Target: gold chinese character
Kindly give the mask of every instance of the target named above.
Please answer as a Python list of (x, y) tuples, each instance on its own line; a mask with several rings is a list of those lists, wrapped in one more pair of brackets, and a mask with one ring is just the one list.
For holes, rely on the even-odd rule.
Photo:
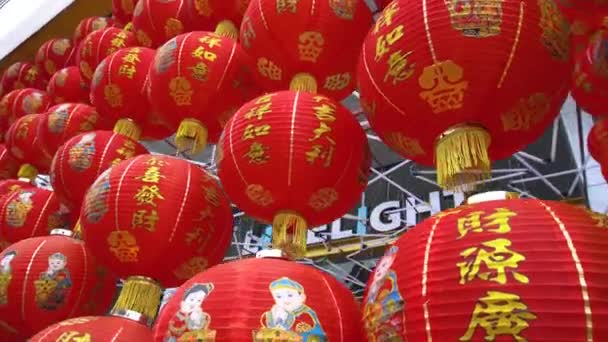
[(269, 93), (271, 94), (266, 94), (262, 96), (261, 96), (257, 99), (255, 103), (257, 104), (261, 104), (270, 103), (275, 94)]
[(386, 6), (382, 13), (378, 18), (375, 24), (374, 29), (374, 33), (377, 34), (382, 27), (387, 27), (392, 25), (392, 21), (395, 15), (399, 10), (398, 2), (395, 1)]
[(263, 119), (264, 114), (272, 112), (271, 107), (272, 103), (268, 102), (259, 106), (251, 108), (249, 111), (244, 114), (244, 117), (249, 120), (255, 117), (259, 120)]
[(194, 0), (195, 9), (198, 14), (208, 18), (209, 17), (210, 17), (213, 12), (213, 8), (211, 6), (209, 2), (209, 0)]
[(138, 227), (142, 227), (148, 231), (153, 232), (155, 231), (156, 225), (160, 218), (156, 210), (149, 211), (144, 209), (142, 209), (134, 212), (132, 216), (132, 224), (131, 228), (135, 229)]
[(375, 57), (375, 61), (379, 61), (385, 54), (389, 52), (390, 46), (399, 40), (404, 36), (404, 25), (400, 25), (395, 27), (392, 31), (383, 36), (378, 37), (376, 42)]
[(260, 136), (269, 135), (270, 133), (271, 126), (268, 124), (257, 126), (252, 125), (254, 124), (250, 124), (246, 126), (246, 127), (243, 134), (242, 140), (252, 139), (256, 136)]
[(161, 167), (169, 164), (164, 160), (162, 160), (155, 157), (150, 157), (146, 162), (147, 165), (152, 166), (159, 166)]
[(210, 35), (206, 35), (208, 36), (201, 37), (199, 40), (199, 42), (206, 44), (208, 47), (212, 48), (216, 46), (221, 47), (221, 39), (218, 37), (217, 37)]
[(156, 185), (151, 186), (143, 185), (134, 196), (134, 198), (138, 203), (139, 206), (144, 204), (151, 205), (156, 207), (155, 199), (159, 199), (163, 200), (164, 198), (161, 193), (159, 187)]
[(323, 166), (328, 168), (333, 160), (334, 146), (327, 147), (322, 145), (314, 144), (311, 149), (305, 152), (306, 158), (309, 164), (314, 164), (318, 158), (324, 161)]
[(30, 82), (34, 82), (38, 75), (38, 70), (34, 68), (30, 68), (26, 73), (25, 78), (26, 81)]
[[(481, 243), (482, 247), (472, 247), (465, 250), (459, 254), (466, 260), (457, 264), (460, 270), (460, 284), (464, 284), (472, 281), (476, 278), (488, 281), (493, 281), (504, 285), (507, 281), (506, 269), (517, 269), (519, 263), (526, 260), (525, 256), (510, 250), (511, 241), (507, 239), (498, 239)], [(512, 275), (518, 282), (526, 284), (529, 283), (528, 277), (514, 270), (511, 270)], [(488, 271), (481, 271), (482, 263)]]
[(204, 257), (196, 256), (190, 259), (178, 267), (173, 273), (177, 278), (185, 281), (186, 280), (191, 278), (197, 274), (207, 269), (208, 265), (208, 261)]
[(437, 114), (461, 108), (463, 105), (465, 91), (468, 87), (468, 83), (464, 78), (464, 71), (461, 66), (450, 60), (446, 60), (428, 66), (424, 68), (422, 73), (418, 80), (420, 86), (423, 90), (419, 93), (420, 97), (428, 103), (434, 113)]
[(595, 226), (601, 228), (608, 228), (608, 215), (603, 214), (592, 211), (593, 210), (586, 209), (587, 212), (590, 216), (595, 222)]
[(215, 207), (216, 207), (220, 206), (221, 202), (221, 196), (217, 189), (214, 185), (203, 185), (203, 187), (204, 197), (207, 202), (208, 203)]
[(137, 71), (137, 68), (133, 65), (126, 64), (122, 64), (119, 68), (119, 75), (121, 75), (125, 76), (130, 79), (134, 79), (133, 78)]
[(501, 30), (502, 16), (502, 0), (488, 0), (471, 2), (465, 7), (457, 0), (445, 1), (450, 16), (452, 28), (462, 33), (466, 37), (482, 38), (495, 36), (500, 34)]
[(299, 43), (298, 47), (300, 60), (309, 62), (316, 63), (318, 58), (323, 50), (324, 43), (324, 39), (321, 33), (318, 32), (308, 31), (303, 33), (299, 37)]
[(115, 51), (118, 49), (124, 48), (126, 46), (124, 38), (122, 38), (117, 35), (116, 37), (111, 40), (111, 44), (114, 48), (114, 52)]
[(134, 146), (130, 146), (130, 144), (124, 143), (122, 147), (117, 149), (116, 148), (116, 153), (121, 156), (121, 158), (117, 158), (118, 162), (128, 159), (134, 156), (135, 154)]
[(212, 207), (207, 206), (207, 207), (199, 212), (199, 218), (195, 221), (200, 222), (202, 222), (207, 220), (213, 217), (213, 212), (211, 208)]
[(487, 215), (482, 211), (471, 212), (466, 216), (458, 219), (458, 230), (460, 235), (459, 238), (466, 236), (469, 232), (480, 233), (487, 231), (495, 233), (504, 234), (510, 232), (511, 230), (509, 223), (510, 218), (516, 216), (517, 214), (505, 208), (497, 208), (494, 213)]
[(334, 104), (330, 104), (324, 103), (319, 106), (317, 106), (313, 107), (313, 110), (317, 119), (321, 121), (324, 121), (332, 123), (336, 120), (335, 113), (336, 108)]
[(322, 188), (312, 194), (307, 204), (316, 211), (322, 211), (332, 206), (338, 199), (338, 194), (336, 190), (332, 188)]
[(166, 176), (162, 175), (161, 176), (160, 167), (156, 166), (149, 166), (146, 170), (143, 176), (139, 176), (135, 178), (144, 181), (142, 182), (154, 183), (158, 183), (161, 178), (166, 178), (164, 177)]
[(277, 81), (282, 79), (282, 70), (275, 64), (271, 61), (264, 57), (258, 58), (257, 64), (258, 70), (261, 75), (272, 80)]
[(270, 157), (266, 154), (269, 149), (269, 147), (258, 142), (253, 142), (250, 147), (248, 152), (243, 156), (249, 158), (249, 163), (254, 164), (258, 164), (258, 165), (266, 163)]
[(522, 302), (520, 297), (514, 294), (496, 291), (488, 291), (485, 297), (480, 298), (474, 309), (468, 329), (458, 341), (472, 341), (478, 326), (485, 330), (485, 341), (495, 341), (497, 336), (510, 336), (514, 341), (521, 342), (527, 342), (527, 339), (519, 335), (529, 327), (529, 321), (535, 320), (538, 317), (529, 311), (527, 305)]
[(205, 50), (205, 48), (201, 46), (198, 46), (192, 53), (192, 57), (200, 59), (204, 59), (213, 62), (216, 60), (217, 56), (216, 54), (210, 51)]
[(297, 7), (299, 0), (277, 0), (276, 3), (276, 10), (278, 14), (282, 14), (284, 12), (288, 11), (292, 13), (296, 13), (297, 11)]
[(122, 59), (123, 62), (130, 64), (136, 64), (140, 62), (140, 59), (138, 53), (133, 50), (137, 49), (138, 48), (133, 48), (135, 49), (131, 49), (128, 54), (125, 55)]
[[(240, 36), (242, 44), (245, 48), (250, 48), (251, 46), (251, 40), (255, 39), (257, 37), (256, 36), (251, 20), (249, 16), (245, 16), (242, 21), (241, 28), (241, 36)], [(259, 60), (258, 62), (258, 69), (259, 67)]]
[(545, 47), (554, 58), (560, 61), (568, 61), (570, 58), (570, 50), (571, 46), (569, 37), (570, 35), (570, 26), (567, 20), (560, 10), (556, 2), (551, 0), (538, 0), (538, 4), (540, 11), (540, 20), (539, 25), (542, 30), (541, 41)]
[(501, 120), (503, 125), (503, 129), (505, 132), (514, 131), (528, 131), (543, 120), (551, 108), (551, 104), (547, 96), (542, 93), (534, 93), (528, 97), (520, 98), (517, 102), (510, 110), (501, 115)]
[(115, 84), (110, 83), (110, 84), (105, 85), (104, 90), (104, 98), (106, 102), (107, 102), (109, 106), (114, 108), (119, 107), (123, 105), (123, 96), (120, 88)]
[(166, 38), (169, 39), (178, 35), (182, 33), (184, 29), (183, 25), (181, 21), (175, 18), (168, 18), (166, 22), (164, 27)]
[(174, 100), (177, 106), (184, 106), (191, 105), (191, 99), (194, 91), (193, 91), (190, 83), (185, 77), (178, 76), (171, 79), (169, 86), (170, 90), (170, 94)]
[(57, 338), (56, 342), (90, 342), (91, 338), (90, 334), (86, 333), (82, 333), (77, 331), (67, 331), (63, 333)]
[[(310, 141), (314, 141), (322, 137), (323, 135), (331, 132), (331, 127), (330, 127), (324, 122), (322, 121), (318, 123), (321, 125), (313, 130), (314, 135), (313, 137), (308, 140)], [(335, 141), (330, 137), (328, 135), (327, 139), (334, 145), (335, 145)]]
[(213, 226), (210, 226), (210, 229), (206, 230), (200, 227), (195, 227), (191, 232), (187, 232), (185, 242), (190, 247), (196, 247), (196, 253), (202, 253), (214, 231)]
[(392, 53), (389, 58), (387, 62), (389, 67), (386, 73), (384, 78), (384, 82), (388, 81), (389, 77), (392, 77), (392, 84), (395, 85), (398, 83), (410, 78), (414, 74), (416, 63), (408, 64), (408, 57), (412, 54), (412, 50), (403, 54), (401, 50), (399, 50)]
[(350, 73), (345, 73), (341, 74), (337, 74), (326, 77), (325, 82), (323, 87), (327, 90), (334, 91), (345, 89), (349, 85), (351, 81), (351, 77)]
[(419, 140), (406, 136), (400, 132), (390, 132), (385, 135), (385, 140), (387, 144), (401, 154), (408, 157), (414, 157), (426, 154), (424, 150), (420, 144)]
[(108, 236), (107, 241), (110, 250), (116, 258), (122, 263), (129, 263), (138, 261), (138, 253), (140, 249), (138, 245), (135, 237), (130, 232), (126, 231), (112, 231)]
[(251, 200), (251, 202), (262, 207), (268, 206), (274, 202), (274, 199), (271, 192), (263, 187), (262, 185), (258, 184), (250, 184), (247, 186), (246, 193), (247, 197)]
[(116, 38), (124, 39), (123, 40), (128, 38), (128, 36), (125, 31), (120, 31), (116, 36)]

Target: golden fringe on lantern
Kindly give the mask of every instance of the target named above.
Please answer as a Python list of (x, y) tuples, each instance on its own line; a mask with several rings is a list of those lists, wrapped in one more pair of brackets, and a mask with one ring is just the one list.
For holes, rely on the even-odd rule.
[(190, 118), (182, 120), (176, 134), (175, 141), (179, 152), (183, 152), (189, 149), (191, 153), (195, 154), (203, 150), (207, 146), (208, 132), (206, 127), (199, 121), (195, 119)]
[(161, 286), (155, 281), (149, 278), (140, 276), (132, 276), (127, 279), (124, 284), (118, 298), (111, 311), (113, 313), (123, 313), (129, 311), (140, 313), (151, 323), (156, 318), (157, 312), (161, 302), (162, 290)]
[(304, 91), (315, 94), (317, 93), (317, 83), (315, 77), (308, 73), (297, 73), (293, 78), (290, 83), (289, 89), (293, 91)]
[(306, 251), (307, 232), (308, 226), (306, 220), (297, 213), (289, 211), (283, 211), (275, 215), (273, 220), (272, 237), (272, 247), (282, 250), (286, 254), (293, 259), (301, 258), (305, 255)]
[(123, 118), (118, 120), (114, 127), (113, 132), (126, 136), (136, 141), (140, 140), (141, 134), (141, 128), (134, 121), (130, 119)]
[(459, 126), (450, 129), (441, 136), (436, 145), (436, 155), (437, 181), (440, 186), (445, 189), (459, 191), (470, 191), (475, 187), (469, 184), (482, 180), (489, 179), (491, 164), (488, 154), (488, 149), (491, 142), (491, 138), (488, 132), (484, 128), (476, 126)]
[(38, 172), (37, 168), (30, 164), (24, 164), (22, 165), (21, 165), (17, 175), (19, 179), (20, 178), (26, 178), (32, 181), (38, 176)]
[(80, 220), (79, 218), (72, 229), (73, 233), (73, 237), (76, 239), (81, 239), (82, 237), (82, 226)]
[(221, 20), (216, 27), (215, 32), (218, 35), (223, 37), (227, 37), (232, 39), (237, 40), (239, 36), (239, 29), (235, 26), (233, 22), (229, 20)]

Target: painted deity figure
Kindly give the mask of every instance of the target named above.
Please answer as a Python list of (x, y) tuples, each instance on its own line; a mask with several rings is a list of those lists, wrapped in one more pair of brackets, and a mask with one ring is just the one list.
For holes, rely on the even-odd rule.
[(79, 141), (69, 150), (69, 156), (68, 163), (72, 169), (78, 172), (82, 172), (90, 168), (92, 163), (92, 160), (96, 150), (95, 147), (95, 140), (96, 134), (92, 132), (83, 135)]
[(403, 341), (400, 335), (404, 328), (404, 316), (403, 311), (405, 308), (404, 300), (399, 291), (396, 274), (391, 268), (396, 256), (398, 250), (398, 246), (392, 246), (385, 255), (381, 258), (376, 267), (364, 306), (364, 318), (368, 334), (368, 339), (370, 342), (391, 341)]
[(7, 251), (2, 257), (0, 261), (0, 305), (4, 305), (8, 303), (8, 287), (12, 278), (12, 268), (11, 264), (17, 254), (15, 251)]
[(28, 213), (32, 210), (33, 206), (32, 196), (34, 195), (34, 191), (22, 191), (6, 206), (6, 216), (5, 221), (10, 227), (17, 228), (23, 227), (27, 219)]
[(48, 267), (46, 271), (40, 274), (39, 279), (35, 281), (37, 303), (41, 308), (49, 310), (55, 310), (64, 304), (66, 296), (72, 285), (71, 278), (67, 267), (67, 257), (61, 253), (57, 252), (48, 257)]
[(202, 341), (210, 342), (215, 341), (215, 337), (216, 331), (210, 329), (211, 318), (209, 314), (203, 311), (202, 304), (212, 291), (214, 287), (210, 282), (203, 284), (196, 284), (189, 288), (184, 294), (180, 303), (180, 308), (171, 319), (169, 323), (169, 327), (164, 339), (165, 342)]

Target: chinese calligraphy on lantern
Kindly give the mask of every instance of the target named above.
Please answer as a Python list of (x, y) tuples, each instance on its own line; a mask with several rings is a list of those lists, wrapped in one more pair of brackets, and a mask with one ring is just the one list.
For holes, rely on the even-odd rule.
[(208, 80), (209, 66), (217, 60), (217, 54), (213, 51), (222, 46), (221, 45), (221, 38), (210, 34), (199, 38), (199, 44), (192, 52), (191, 56), (199, 61), (196, 64), (188, 68), (191, 72), (191, 75), (193, 79), (203, 82)]
[(300, 34), (299, 39), (299, 43), (298, 47), (300, 60), (309, 62), (316, 63), (319, 57), (323, 51), (325, 41), (321, 33), (313, 31), (307, 31)]
[(91, 335), (88, 333), (83, 333), (76, 331), (65, 331), (58, 337), (56, 341), (59, 342), (90, 342), (91, 340)]
[(127, 32), (125, 31), (120, 31), (115, 37), (111, 39), (110, 44), (111, 42), (111, 47), (108, 49), (107, 54), (108, 55), (112, 54), (121, 49), (126, 47), (126, 43), (125, 41), (128, 37)]
[(465, 237), (469, 232), (478, 233), (482, 233), (486, 231), (503, 234), (511, 232), (511, 228), (509, 222), (510, 218), (516, 216), (517, 214), (505, 208), (497, 208), (493, 213), (487, 214), (483, 211), (478, 211), (472, 212), (458, 219), (458, 230), (460, 235), (459, 239)]
[(259, 165), (268, 163), (270, 147), (256, 140), (257, 137), (266, 136), (270, 134), (271, 130), (271, 125), (262, 123), (258, 124), (257, 122), (262, 121), (265, 115), (272, 112), (272, 98), (275, 94), (268, 94), (258, 98), (253, 105), (244, 115), (244, 120), (253, 121), (254, 123), (247, 124), (243, 133), (242, 140), (252, 140), (248, 151), (242, 156), (251, 164)]
[(128, 50), (127, 54), (122, 57), (122, 62), (119, 67), (118, 74), (125, 77), (129, 79), (133, 79), (137, 72), (137, 65), (140, 61), (139, 53), (141, 52), (141, 48), (132, 48)]
[(318, 161), (320, 161), (323, 167), (329, 167), (332, 163), (336, 142), (332, 134), (332, 129), (331, 127), (336, 120), (336, 106), (332, 101), (325, 97), (321, 96), (315, 96), (314, 100), (316, 104), (313, 108), (314, 115), (318, 122), (318, 127), (313, 130), (309, 141), (312, 142), (311, 147), (305, 153), (306, 159), (309, 164), (313, 165)]
[(535, 93), (526, 98), (526, 97), (519, 99), (512, 109), (502, 114), (501, 117), (504, 132), (515, 131), (528, 131), (543, 120), (549, 112), (550, 108), (550, 102), (546, 95), (542, 93)]
[(134, 211), (132, 215), (132, 221), (131, 228), (143, 228), (150, 232), (154, 232), (156, 228), (156, 224), (161, 219), (156, 209), (157, 205), (157, 200), (165, 200), (161, 192), (158, 183), (166, 177), (161, 173), (162, 166), (166, 165), (165, 161), (152, 157), (146, 163), (147, 167), (143, 175), (135, 177), (143, 183), (137, 191), (134, 198), (139, 208)]

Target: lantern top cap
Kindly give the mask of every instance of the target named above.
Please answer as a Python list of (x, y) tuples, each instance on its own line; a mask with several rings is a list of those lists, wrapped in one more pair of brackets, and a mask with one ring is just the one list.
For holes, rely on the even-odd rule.
[(288, 257), (286, 253), (279, 249), (267, 249), (259, 251), (256, 254), (256, 258), (269, 258), (284, 259), (288, 259)]
[(52, 229), (50, 233), (51, 236), (55, 236), (59, 235), (68, 237), (72, 237), (73, 236), (73, 232), (71, 230), (65, 229)]
[(501, 191), (488, 191), (490, 192), (485, 192), (472, 195), (466, 199), (466, 204), (474, 204), (492, 201), (498, 200), (513, 199), (520, 198), (519, 194), (513, 192)]

